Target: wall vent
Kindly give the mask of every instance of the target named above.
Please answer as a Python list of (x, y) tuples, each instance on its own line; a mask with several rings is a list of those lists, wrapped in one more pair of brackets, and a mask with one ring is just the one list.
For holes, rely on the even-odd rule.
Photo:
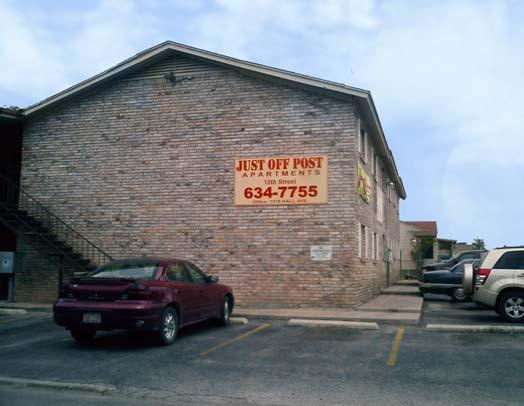
[(206, 62), (199, 59), (190, 57), (180, 54), (176, 54), (167, 57), (125, 77), (124, 80), (136, 80), (157, 79), (164, 78), (167, 73), (174, 72), (176, 77), (191, 76), (217, 72), (225, 70), (225, 68), (215, 64)]

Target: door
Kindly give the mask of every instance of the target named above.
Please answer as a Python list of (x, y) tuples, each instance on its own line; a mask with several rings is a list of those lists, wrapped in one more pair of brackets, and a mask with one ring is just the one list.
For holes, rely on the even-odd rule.
[(183, 263), (176, 262), (168, 265), (166, 272), (166, 277), (171, 288), (173, 289), (175, 298), (180, 308), (180, 325), (184, 325), (190, 323), (200, 320), (199, 294), (198, 287), (193, 284), (191, 276), (188, 270)]
[(217, 302), (216, 293), (217, 289), (215, 284), (209, 283), (207, 277), (200, 269), (190, 262), (186, 262), (186, 266), (190, 273), (194, 284), (198, 287), (199, 301), (201, 309), (201, 318), (204, 319), (215, 317), (220, 306)]

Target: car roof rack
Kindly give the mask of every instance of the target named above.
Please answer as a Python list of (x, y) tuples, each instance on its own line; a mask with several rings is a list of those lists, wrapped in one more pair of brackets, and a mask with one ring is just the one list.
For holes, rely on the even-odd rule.
[(497, 247), (494, 249), (507, 249), (520, 248), (524, 248), (524, 245), (521, 245), (517, 246), (507, 246)]

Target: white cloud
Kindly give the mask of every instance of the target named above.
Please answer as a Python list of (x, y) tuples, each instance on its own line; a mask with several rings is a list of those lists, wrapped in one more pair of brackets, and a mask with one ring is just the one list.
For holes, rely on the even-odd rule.
[[(33, 93), (45, 94), (57, 86), (63, 86), (67, 81), (66, 69), (54, 47), (48, 42), (45, 31), (38, 28), (28, 26), (24, 18), (6, 3), (3, 3), (0, 15), (0, 78), (0, 91), (8, 91), (29, 94)], [(10, 100), (0, 100), (0, 105), (11, 105)]]
[[(479, 217), (490, 226), (490, 237), (501, 243), (516, 237), (515, 221), (521, 214), (517, 201), (524, 199), (524, 186), (521, 175), (524, 169), (524, 142), (521, 119), (524, 102), (524, 27), (519, 23), (524, 14), (519, 1), (482, 2), (470, 0), (419, 2), (404, 0), (328, 0), (324, 1), (280, 0), (226, 0), (187, 2), (103, 1), (80, 9), (70, 8), (52, 16), (40, 8), (40, 16), (20, 10), (19, 3), (3, 3), (0, 15), (0, 92), (36, 101), (103, 70), (145, 48), (168, 39), (185, 38), (188, 44), (238, 57), (370, 89), (373, 94), (410, 195), (402, 211), (408, 217), (423, 215), (439, 221), (439, 228), (446, 236), (469, 240), (480, 232)], [(398, 133), (388, 133), (388, 128), (395, 128)], [(0, 104), (11, 104), (9, 100), (0, 100)], [(478, 198), (481, 189), (484, 198)]]
[[(88, 10), (68, 10), (48, 12), (40, 10), (22, 11), (12, 3), (1, 2), (0, 25), (0, 74), (2, 78), (0, 82), (0, 91), (17, 95), (21, 99), (36, 102), (100, 72), (140, 51), (161, 41), (156, 39), (155, 18), (147, 13), (142, 13), (134, 1), (118, 0), (103, 0)], [(12, 104), (10, 100), (0, 100), (0, 104)]]
[[(524, 55), (516, 44), (524, 43), (522, 32), (512, 30), (512, 18), (506, 2), (441, 2), (408, 12), (400, 6), (405, 3), (396, 1), (384, 3), (382, 18), (388, 21), (369, 39), (356, 57), (357, 79), (373, 90), (380, 105), (385, 106), (389, 121), (423, 120), (431, 125), (432, 131), (426, 134), (412, 134), (412, 137), (432, 137), (443, 146), (450, 145), (444, 171), (423, 182), (413, 174), (403, 174), (416, 180), (416, 189), (407, 193), (430, 195), (430, 189), (437, 188), (442, 209), (439, 229), (453, 236), (461, 230), (462, 238), (467, 239), (484, 225), (490, 225), (485, 232), (490, 234), (493, 241), (503, 242), (516, 238), (515, 219), (520, 217), (521, 208), (515, 204), (515, 197), (524, 198), (522, 175), (524, 167), (524, 141), (521, 118), (524, 101)], [(431, 158), (432, 151), (421, 151), (420, 165), (436, 165)], [(415, 138), (403, 141), (405, 146), (410, 142), (421, 142)]]

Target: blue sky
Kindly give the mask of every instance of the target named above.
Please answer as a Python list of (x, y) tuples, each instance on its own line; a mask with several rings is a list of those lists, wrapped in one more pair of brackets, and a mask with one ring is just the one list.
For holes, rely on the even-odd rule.
[(469, 242), (476, 236), (484, 238), (489, 247), (524, 243), (524, 142), (522, 118), (524, 113), (524, 2), (517, 0), (447, 0), (425, 1), (391, 0), (334, 0), (312, 1), (301, 0), (129, 1), (0, 1), (0, 105), (24, 107), (93, 75), (152, 45), (170, 40), (244, 59), (323, 78), (370, 90), (376, 103), (389, 144), (406, 187), (408, 199), (401, 204), (401, 218), (408, 220), (437, 220), (440, 236)]

